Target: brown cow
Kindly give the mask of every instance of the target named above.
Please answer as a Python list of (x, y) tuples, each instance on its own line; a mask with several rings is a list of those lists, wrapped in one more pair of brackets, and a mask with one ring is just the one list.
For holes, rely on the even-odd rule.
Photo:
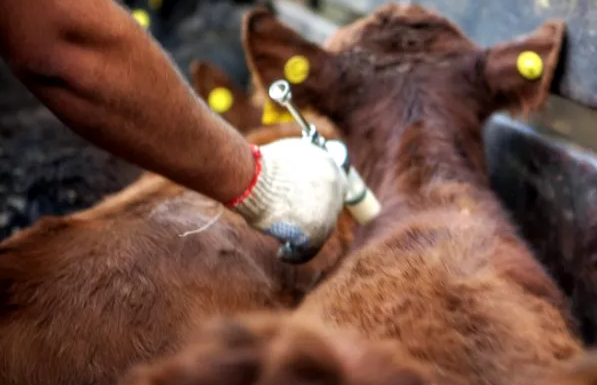
[[(498, 108), (524, 112), (539, 107), (546, 97), (559, 56), (564, 33), (563, 21), (550, 20), (526, 37), (480, 50), (449, 21), (418, 6), (390, 5), (341, 30), (321, 49), (282, 25), (271, 14), (261, 11), (250, 13), (245, 20), (244, 39), (251, 67), (262, 88), (283, 76), (282, 67), (293, 54), (308, 57), (312, 70), (306, 82), (294, 86), (295, 102), (302, 107), (310, 105), (331, 118), (344, 135), (356, 165), (383, 203), (383, 214), (368, 227), (356, 230), (354, 249), (328, 279), (307, 296), (296, 312), (289, 315), (257, 315), (242, 321), (220, 319), (200, 332), (196, 344), (179, 355), (136, 371), (123, 383), (136, 385), (295, 384), (398, 384), (519, 385), (533, 383), (593, 384), (597, 378), (597, 359), (591, 355), (576, 363), (584, 352), (562, 295), (523, 242), (488, 185), (482, 148), (482, 122)], [(517, 70), (518, 55), (530, 49), (541, 57), (544, 71), (539, 78), (525, 79)]]
[[(87, 210), (64, 217), (45, 218), (30, 228), (0, 243), (0, 385), (54, 385), (111, 384), (131, 366), (180, 349), (204, 317), (259, 310), (293, 308), (335, 265), (350, 240), (350, 221), (340, 226), (313, 263), (297, 268), (278, 261), (275, 256), (279, 243), (248, 226), (242, 218), (213, 201), (148, 172), (129, 187)], [(272, 126), (248, 135), (251, 142), (261, 145), (282, 137), (300, 135), (298, 129), (287, 124), (283, 127)], [(236, 110), (241, 119), (250, 118), (248, 108)]]

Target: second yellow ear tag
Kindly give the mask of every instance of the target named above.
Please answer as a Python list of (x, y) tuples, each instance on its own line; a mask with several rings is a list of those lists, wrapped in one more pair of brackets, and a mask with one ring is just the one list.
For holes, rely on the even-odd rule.
[(285, 65), (284, 70), (285, 77), (290, 83), (297, 84), (301, 83), (306, 80), (309, 75), (310, 69), (310, 64), (307, 58), (301, 55), (297, 55), (292, 57), (287, 61)]
[(132, 12), (132, 15), (135, 19), (142, 27), (147, 28), (150, 26), (151, 22), (149, 14), (144, 10), (142, 9), (137, 9)]
[(267, 99), (265, 102), (262, 117), (262, 125), (268, 125), (289, 122), (293, 121), (292, 115), (287, 111), (278, 111), (275, 106), (271, 100)]
[(543, 62), (540, 56), (536, 53), (532, 51), (524, 51), (518, 56), (517, 63), (517, 68), (520, 74), (525, 78), (530, 80), (534, 80), (542, 76), (543, 70)]
[(210, 92), (208, 96), (208, 104), (212, 110), (220, 114), (224, 113), (230, 109), (234, 101), (232, 94), (227, 88), (221, 87), (217, 87)]

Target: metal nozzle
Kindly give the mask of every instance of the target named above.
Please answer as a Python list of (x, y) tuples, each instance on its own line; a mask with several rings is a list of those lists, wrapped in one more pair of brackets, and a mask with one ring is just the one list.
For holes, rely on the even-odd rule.
[[(277, 80), (271, 84), (268, 93), (270, 98), (288, 110), (301, 127), (303, 136), (315, 145), (319, 146), (329, 153), (336, 164), (343, 169), (347, 175), (349, 184), (349, 190), (347, 194), (349, 211), (359, 223), (367, 223), (379, 213), (379, 204), (351, 164), (350, 158), (345, 144), (337, 140), (328, 141), (319, 134), (314, 125), (308, 123), (292, 102), (292, 95), (290, 84), (284, 80)], [(289, 241), (287, 241), (279, 251), (278, 256), (283, 260), (290, 263), (304, 263), (315, 255), (316, 250), (305, 250)], [(369, 200), (364, 200), (367, 196)], [(372, 206), (371, 199), (374, 203)]]
[(290, 86), (286, 81), (282, 80), (278, 80), (271, 84), (269, 91), (269, 96), (274, 100), (280, 104), (283, 105), (289, 101), (291, 101), (292, 95), (291, 91)]
[(269, 91), (269, 97), (288, 110), (301, 127), (304, 136), (311, 140), (315, 144), (322, 146), (326, 142), (320, 136), (315, 127), (307, 122), (298, 109), (292, 102), (292, 94), (290, 84), (284, 80), (278, 80), (271, 84)]

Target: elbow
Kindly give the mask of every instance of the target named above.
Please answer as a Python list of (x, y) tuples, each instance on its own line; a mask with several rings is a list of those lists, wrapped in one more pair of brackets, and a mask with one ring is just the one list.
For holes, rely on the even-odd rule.
[(51, 77), (62, 67), (65, 60), (64, 51), (67, 47), (66, 38), (73, 26), (79, 23), (77, 15), (65, 5), (63, 0), (40, 1), (38, 6), (32, 8), (24, 5), (20, 6), (14, 4), (3, 9), (5, 14), (0, 17), (0, 49), (4, 60), (14, 73), (21, 77)]
[(123, 68), (129, 68), (131, 59), (131, 47), (135, 47), (139, 40), (138, 36), (144, 33), (128, 15), (125, 10), (108, 1), (98, 1), (84, 0), (73, 2), (66, 0), (49, 0), (40, 3), (45, 7), (34, 8), (34, 18), (27, 18), (22, 13), (25, 8), (14, 8), (11, 15), (0, 15), (0, 53), (13, 74), (31, 91), (38, 97), (58, 88), (85, 95), (94, 94), (96, 89), (103, 86), (106, 79), (111, 79), (115, 77), (114, 73), (121, 74)]
[(26, 52), (21, 52), (11, 55), (7, 59), (7, 63), (14, 74), (18, 78), (22, 81), (28, 83), (35, 79), (52, 78), (58, 73), (56, 70), (58, 64), (54, 62), (48, 52), (39, 51), (34, 53)]
[(38, 27), (34, 29), (30, 28), (23, 30), (8, 37), (2, 53), (7, 64), (18, 77), (28, 79), (61, 79), (69, 83), (89, 74), (79, 72), (93, 64), (100, 65), (115, 49), (119, 49), (125, 39), (121, 31), (98, 22), (94, 19), (86, 22), (74, 14), (67, 17), (62, 14), (40, 22)]
[(45, 88), (49, 86), (53, 88), (57, 85), (74, 90), (82, 91), (89, 88), (93, 89), (97, 84), (97, 75), (105, 69), (106, 63), (111, 56), (109, 50), (104, 45), (89, 44), (84, 41), (73, 41), (72, 32), (54, 29), (46, 37), (38, 39), (34, 43), (12, 50), (6, 61), (14, 74), (28, 87), (33, 91), (39, 88)]
[(35, 34), (28, 34), (22, 38), (11, 39), (7, 44), (3, 44), (2, 55), (4, 60), (13, 73), (22, 81), (38, 78), (53, 77), (59, 73), (59, 69), (64, 65), (63, 44), (59, 38), (57, 31), (44, 28), (40, 28)]

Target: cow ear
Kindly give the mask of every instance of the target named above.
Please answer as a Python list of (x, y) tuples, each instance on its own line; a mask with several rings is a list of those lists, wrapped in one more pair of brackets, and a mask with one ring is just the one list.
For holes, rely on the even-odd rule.
[(484, 74), (488, 85), (494, 97), (494, 101), (502, 108), (521, 111), (526, 113), (541, 106), (545, 100), (549, 92), (559, 60), (565, 34), (565, 23), (560, 20), (549, 20), (528, 35), (522, 36), (510, 42), (496, 45), (487, 50)]
[(321, 102), (335, 85), (339, 76), (335, 70), (335, 57), (316, 44), (307, 40), (277, 20), (274, 14), (264, 9), (257, 9), (246, 14), (243, 21), (243, 43), (249, 68), (255, 77), (257, 87), (266, 93), (270, 85), (277, 80), (284, 79), (290, 82), (294, 104), (300, 107), (320, 107)]
[(192, 84), (196, 92), (204, 99), (208, 102), (210, 94), (216, 89), (227, 90), (232, 95), (232, 101), (239, 100), (243, 100), (248, 98), (248, 94), (239, 88), (231, 79), (231, 78), (220, 69), (211, 63), (204, 61), (194, 60), (190, 66), (190, 72), (192, 80)]
[(216, 66), (208, 62), (195, 60), (190, 64), (190, 72), (193, 86), (198, 95), (203, 98), (212, 110), (220, 115), (240, 131), (244, 132), (257, 126), (260, 124), (260, 109), (253, 104), (250, 94), (244, 91), (234, 83), (228, 75)]

